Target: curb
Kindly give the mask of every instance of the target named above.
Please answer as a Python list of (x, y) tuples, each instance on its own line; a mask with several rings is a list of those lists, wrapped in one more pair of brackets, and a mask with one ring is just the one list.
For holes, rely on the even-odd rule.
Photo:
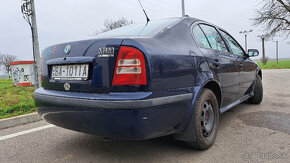
[(30, 113), (32, 114), (23, 115), (15, 117), (4, 119), (0, 120), (0, 129), (4, 129), (7, 128), (21, 125), (34, 122), (42, 120), (41, 116), (36, 113)]

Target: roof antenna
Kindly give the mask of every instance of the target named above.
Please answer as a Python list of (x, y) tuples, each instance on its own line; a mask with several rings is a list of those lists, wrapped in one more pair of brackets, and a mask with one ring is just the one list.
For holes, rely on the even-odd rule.
[(138, 0), (139, 3), (141, 7), (142, 8), (147, 20), (147, 25), (150, 20), (148, 16), (141, 3), (140, 0)]

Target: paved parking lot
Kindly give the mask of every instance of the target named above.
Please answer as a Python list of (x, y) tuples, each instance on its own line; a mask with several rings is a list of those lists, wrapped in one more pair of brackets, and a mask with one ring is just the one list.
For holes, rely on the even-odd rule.
[(103, 163), (110, 162), (192, 162), (255, 162), (259, 161), (268, 162), (289, 162), (290, 156), (290, 70), (263, 70), (264, 99), (261, 105), (250, 105), (246, 103), (237, 106), (225, 113), (221, 116), (220, 125), (216, 141), (213, 147), (205, 151), (200, 151), (189, 149), (181, 142), (174, 141), (170, 136), (144, 141), (134, 141), (104, 140), (98, 137), (72, 131), (49, 125), (43, 121), (15, 127), (7, 129), (0, 130), (0, 162), (99, 162)]

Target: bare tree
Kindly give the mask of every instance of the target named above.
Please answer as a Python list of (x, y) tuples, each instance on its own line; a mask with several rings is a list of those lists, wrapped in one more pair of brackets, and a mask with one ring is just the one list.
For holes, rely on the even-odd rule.
[(256, 26), (262, 26), (262, 30), (266, 39), (271, 38), (278, 36), (282, 36), (286, 38), (288, 38), (289, 35), (290, 37), (290, 1), (288, 0), (262, 0), (261, 8), (256, 11), (256, 16), (253, 20), (253, 24)]
[(130, 21), (123, 17), (121, 18), (117, 19), (119, 20), (106, 19), (104, 22), (104, 27), (106, 28), (100, 29), (102, 30), (96, 32), (94, 35), (98, 35), (98, 34), (102, 33), (118, 28), (128, 25), (135, 23), (132, 20)]
[(13, 55), (5, 54), (0, 54), (0, 68), (4, 69), (6, 73), (8, 73), (10, 79), (10, 74), (11, 68), (10, 63), (16, 60), (17, 57)]

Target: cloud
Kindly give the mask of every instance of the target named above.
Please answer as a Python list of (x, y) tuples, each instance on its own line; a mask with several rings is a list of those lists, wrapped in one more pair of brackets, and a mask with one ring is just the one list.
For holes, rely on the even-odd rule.
[[(144, 22), (146, 20), (140, 7), (136, 1), (130, 0), (97, 0), (99, 1), (91, 0), (74, 1), (68, 0), (42, 0), (36, 2), (36, 9), (40, 47), (42, 49), (48, 46), (59, 43), (83, 39), (92, 38), (90, 35), (103, 27), (103, 23), (106, 18), (116, 19), (120, 17), (124, 17), (131, 19), (135, 22)], [(249, 35), (248, 48), (256, 48), (261, 50), (261, 43), (256, 36), (260, 34), (258, 29), (251, 27), (251, 21), (249, 20), (253, 15), (255, 5), (252, 0), (239, 0), (235, 1), (227, 0), (214, 1), (210, 0), (196, 1), (190, 1), (186, 1), (186, 14), (195, 17), (203, 19), (218, 25), (230, 32), (244, 47), (244, 36), (240, 35), (237, 31), (248, 29), (254, 29), (254, 32)], [(0, 52), (17, 55), (20, 60), (32, 60), (32, 54), (31, 33), (28, 25), (24, 20), (20, 11), (20, 1), (1, 0), (0, 5)], [(169, 1), (165, 0), (155, 1), (150, 1), (142, 1), (145, 9), (151, 20), (169, 17), (179, 17), (181, 14), (181, 3), (178, 1)], [(286, 41), (281, 40), (279, 49), (281, 57), (289, 57), (289, 44), (286, 44)], [(275, 58), (275, 43), (270, 41), (266, 43), (266, 55), (272, 58)]]

